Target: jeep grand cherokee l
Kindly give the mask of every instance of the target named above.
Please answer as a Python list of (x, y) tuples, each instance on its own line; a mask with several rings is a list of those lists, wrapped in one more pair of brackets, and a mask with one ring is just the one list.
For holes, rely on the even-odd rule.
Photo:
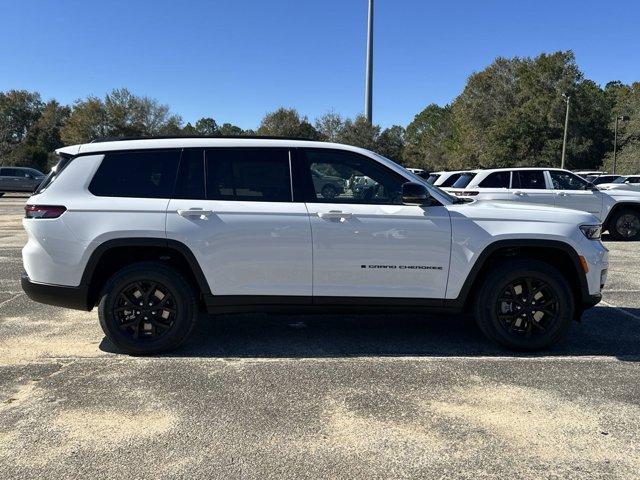
[[(99, 321), (107, 337), (125, 353), (148, 354), (176, 348), (188, 337), (200, 310), (215, 313), (257, 311), (264, 312), (353, 311), (472, 312), (484, 334), (507, 348), (532, 350), (548, 347), (564, 337), (572, 321), (600, 300), (608, 265), (608, 254), (600, 239), (600, 225), (592, 214), (537, 205), (462, 200), (449, 195), (376, 153), (345, 145), (293, 140), (176, 138), (116, 141), (59, 148), (60, 162), (26, 204), (23, 289), (33, 300), (87, 311), (97, 306)], [(355, 195), (349, 188), (333, 198), (325, 198), (311, 172), (330, 172), (347, 183), (351, 178), (366, 177), (373, 183), (365, 195)]]

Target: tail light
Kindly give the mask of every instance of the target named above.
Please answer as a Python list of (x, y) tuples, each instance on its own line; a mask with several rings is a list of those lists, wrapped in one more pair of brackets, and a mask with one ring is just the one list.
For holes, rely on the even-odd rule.
[(66, 207), (62, 206), (40, 205), (25, 205), (25, 218), (29, 218), (38, 219), (45, 218), (50, 219), (59, 217), (66, 211)]

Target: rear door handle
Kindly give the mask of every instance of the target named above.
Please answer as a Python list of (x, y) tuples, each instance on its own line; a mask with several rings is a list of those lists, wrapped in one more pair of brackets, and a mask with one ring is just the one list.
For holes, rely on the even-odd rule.
[(197, 208), (193, 208), (189, 209), (178, 209), (177, 212), (179, 216), (186, 217), (207, 217), (214, 213), (212, 210), (208, 210)]
[(527, 195), (523, 192), (519, 191), (516, 191), (515, 190), (514, 195), (519, 196), (524, 196)]
[(317, 214), (319, 218), (326, 219), (339, 219), (340, 221), (344, 221), (349, 218), (351, 218), (353, 214), (349, 212), (345, 212), (338, 210), (332, 210), (328, 212), (318, 212)]
[(560, 196), (567, 196), (569, 195), (565, 192), (557, 192), (557, 195)]

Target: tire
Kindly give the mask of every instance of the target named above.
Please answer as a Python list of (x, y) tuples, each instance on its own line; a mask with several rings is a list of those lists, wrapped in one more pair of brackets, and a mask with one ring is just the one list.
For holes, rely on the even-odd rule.
[(198, 310), (194, 290), (180, 273), (165, 265), (155, 262), (140, 262), (125, 267), (112, 276), (106, 283), (100, 295), (98, 310), (100, 324), (107, 338), (122, 352), (132, 355), (148, 355), (169, 351), (177, 348), (184, 342), (192, 330), (198, 318)]
[(330, 184), (327, 184), (322, 188), (321, 193), (323, 198), (328, 199), (333, 199), (337, 196), (338, 192), (338, 190), (334, 186)]
[[(565, 276), (550, 264), (532, 259), (522, 259), (497, 264), (482, 282), (475, 298), (474, 312), (478, 326), (486, 337), (500, 345), (512, 350), (523, 351), (533, 351), (546, 349), (556, 344), (565, 337), (572, 323), (576, 306), (573, 292)], [(534, 294), (529, 296), (528, 291)]]
[(627, 241), (640, 240), (640, 213), (639, 211), (626, 208), (623, 208), (616, 211), (608, 223), (608, 228), (609, 232), (614, 239)]

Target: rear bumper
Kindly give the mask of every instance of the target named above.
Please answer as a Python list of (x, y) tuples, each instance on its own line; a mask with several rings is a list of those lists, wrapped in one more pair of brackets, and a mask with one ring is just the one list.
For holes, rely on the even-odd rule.
[(21, 285), (23, 290), (29, 298), (35, 301), (46, 304), (80, 310), (90, 311), (94, 307), (89, 305), (88, 296), (88, 287), (84, 286), (73, 287), (38, 283), (32, 282), (26, 273), (23, 273), (21, 277)]

